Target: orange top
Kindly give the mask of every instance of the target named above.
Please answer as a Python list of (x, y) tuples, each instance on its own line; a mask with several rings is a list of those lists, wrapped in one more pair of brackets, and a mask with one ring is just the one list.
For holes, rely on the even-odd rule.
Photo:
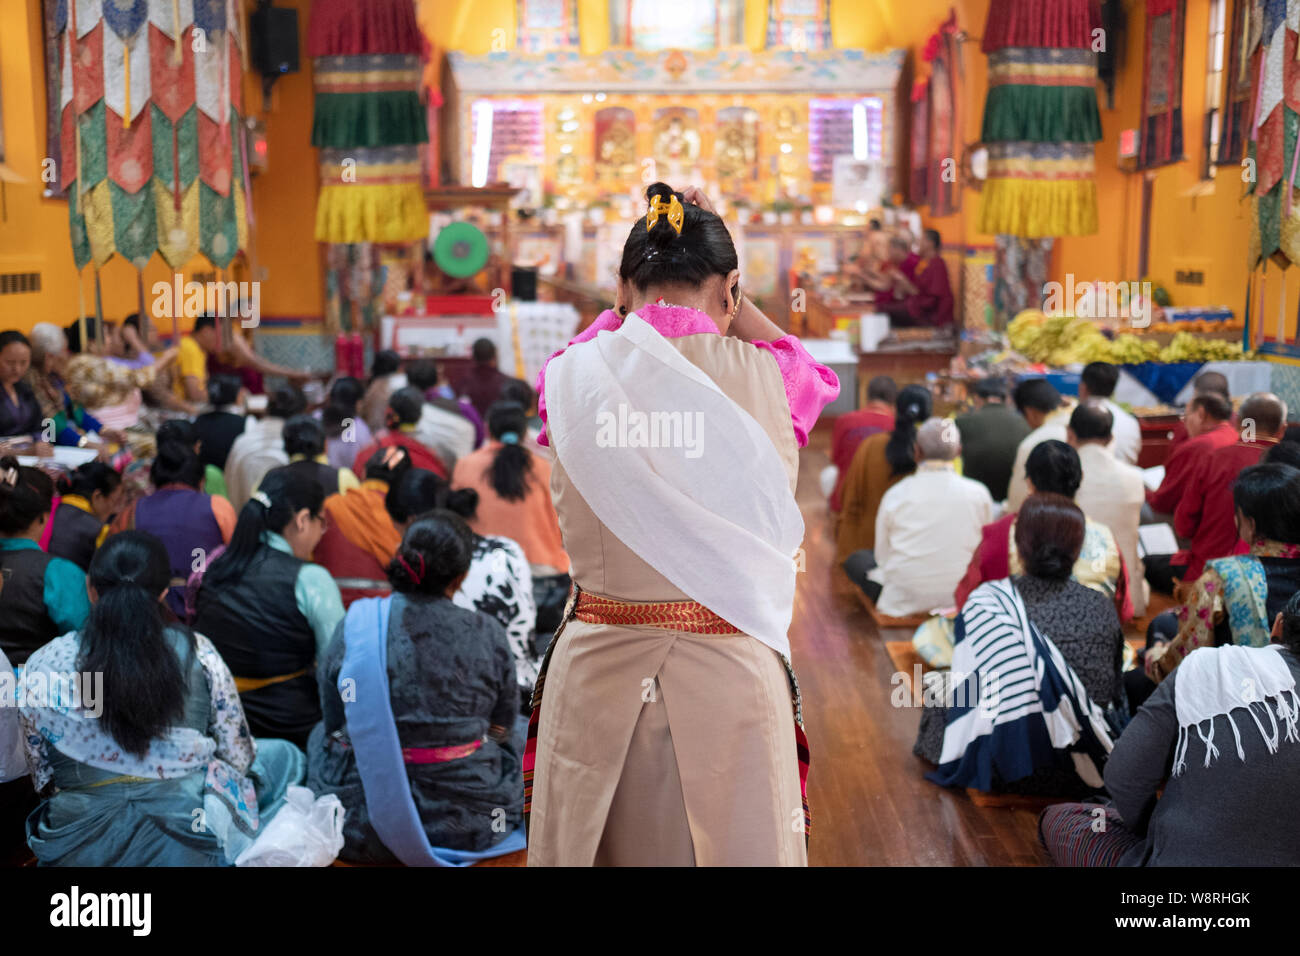
[(569, 565), (550, 491), (551, 465), (546, 460), (530, 452), (532, 464), (526, 494), (522, 500), (508, 501), (498, 495), (489, 481), (490, 467), (497, 450), (504, 446), (498, 441), (490, 441), (481, 448), (458, 460), (452, 478), (452, 488), (472, 488), (479, 493), (479, 503), (475, 519), (469, 522), (474, 531), (482, 535), (496, 535), (514, 540), (519, 544), (530, 564), (551, 566), (564, 573), (568, 573)]

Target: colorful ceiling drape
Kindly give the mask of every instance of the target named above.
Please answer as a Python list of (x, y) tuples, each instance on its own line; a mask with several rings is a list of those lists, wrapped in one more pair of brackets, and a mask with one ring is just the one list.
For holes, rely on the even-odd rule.
[(246, 159), (240, 121), (242, 62), (239, 10), (234, 0), (58, 0), (52, 17), (59, 56), (60, 151), (59, 184), (68, 194), (72, 247), (78, 269), (92, 260), (97, 267), (118, 253), (141, 269), (156, 250), (176, 269), (201, 252), (214, 265), (223, 269), (248, 242)]
[(991, 5), (982, 46), (989, 58), (989, 87), (984, 110), (982, 140), (989, 150), (989, 175), (983, 191), (979, 221), (980, 232), (1030, 238), (1096, 234), (1098, 226), (1094, 149), (1102, 137), (1096, 90), (1097, 66), (1093, 32), (1100, 29), (1099, 0), (1001, 0)]
[(1244, 37), (1254, 87), (1247, 116), (1248, 156), (1254, 163), (1254, 218), (1248, 262), (1255, 268), (1261, 259), (1274, 258), (1284, 265), (1300, 260), (1300, 206), (1293, 203), (1294, 186), (1300, 166), (1300, 64), (1297, 60), (1297, 33), (1300, 28), (1300, 3), (1278, 0), (1256, 1), (1248, 35)]
[(316, 0), (312, 8), (307, 52), (314, 58), (315, 99), (312, 144), (320, 149), (321, 190), (318, 197), (315, 236), (318, 241), (333, 243), (407, 243), (427, 235), (428, 219), (423, 196), (419, 145), (428, 142), (427, 114), (421, 100), (423, 39), (418, 26), (413, 0)]

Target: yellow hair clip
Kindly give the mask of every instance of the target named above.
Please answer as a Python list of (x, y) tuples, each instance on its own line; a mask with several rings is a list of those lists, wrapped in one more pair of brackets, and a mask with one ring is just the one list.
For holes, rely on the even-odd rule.
[(666, 214), (669, 223), (678, 235), (681, 235), (684, 223), (684, 208), (674, 193), (670, 202), (665, 202), (660, 196), (656, 196), (651, 199), (649, 210), (646, 217), (647, 231), (651, 230), (657, 222), (661, 214)]

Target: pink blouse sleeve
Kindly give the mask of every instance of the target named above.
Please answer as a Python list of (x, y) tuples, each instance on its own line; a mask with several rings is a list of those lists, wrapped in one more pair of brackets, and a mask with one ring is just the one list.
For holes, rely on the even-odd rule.
[(547, 416), (545, 398), (545, 380), (546, 366), (569, 347), (591, 340), (601, 331), (618, 329), (621, 325), (622, 319), (614, 310), (605, 310), (592, 324), (569, 341), (566, 346), (549, 356), (539, 373), (536, 387), (538, 414), (544, 426), (537, 439), (538, 445), (549, 446), (546, 428)]
[(794, 335), (787, 335), (772, 342), (757, 341), (752, 344), (771, 353), (775, 359), (782, 376), (796, 438), (800, 448), (807, 445), (809, 435), (823, 409), (837, 398), (840, 392), (839, 378), (828, 368), (816, 362)]

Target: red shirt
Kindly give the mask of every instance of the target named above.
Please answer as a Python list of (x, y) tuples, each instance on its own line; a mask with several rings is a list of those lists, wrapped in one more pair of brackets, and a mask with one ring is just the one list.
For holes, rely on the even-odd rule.
[(432, 471), (444, 479), (448, 478), (448, 471), (441, 461), (432, 451), (412, 437), (402, 433), (389, 431), (377, 441), (359, 451), (354, 461), (352, 469), (360, 479), (365, 480), (365, 466), (370, 457), (382, 448), (400, 446), (407, 449), (411, 459), (412, 467)]
[(1185, 427), (1180, 421), (1179, 426), (1184, 428), (1184, 438), (1175, 444), (1166, 465), (1165, 476), (1159, 488), (1146, 493), (1147, 502), (1155, 512), (1162, 514), (1173, 514), (1188, 487), (1189, 482), (1199, 463), (1208, 455), (1221, 448), (1235, 444), (1239, 437), (1236, 428), (1229, 422), (1222, 423), (1209, 431), (1192, 438), (1186, 437)]
[(1206, 561), (1247, 552), (1247, 546), (1239, 539), (1236, 527), (1232, 485), (1242, 470), (1258, 463), (1265, 452), (1276, 444), (1276, 439), (1237, 443), (1220, 448), (1201, 458), (1187, 484), (1187, 490), (1178, 504), (1174, 516), (1174, 529), (1179, 538), (1191, 538), (1190, 548), (1175, 555), (1171, 563), (1188, 565), (1184, 580), (1193, 581), (1202, 573)]
[(833, 428), (831, 457), (839, 472), (836, 484), (830, 499), (830, 506), (833, 512), (840, 512), (842, 489), (855, 453), (858, 447), (868, 436), (894, 430), (895, 417), (893, 412), (869, 407), (841, 415), (835, 420)]

